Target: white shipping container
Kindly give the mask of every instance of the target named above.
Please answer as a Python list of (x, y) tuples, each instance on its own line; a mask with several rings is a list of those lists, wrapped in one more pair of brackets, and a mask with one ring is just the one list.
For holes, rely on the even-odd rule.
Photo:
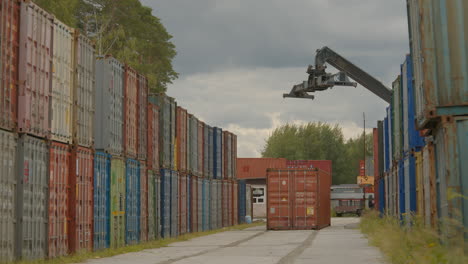
[(9, 262), (14, 260), (14, 248), (15, 238), (14, 234), (15, 222), (15, 204), (16, 182), (16, 159), (17, 139), (15, 134), (0, 130), (0, 208), (0, 262)]
[(95, 100), (95, 51), (91, 41), (82, 34), (76, 32), (75, 37), (75, 71), (73, 93), (73, 98), (74, 102), (73, 109), (73, 140), (75, 144), (88, 148), (93, 147), (94, 141), (94, 122)]
[(50, 102), (51, 108), (50, 118), (51, 126), (51, 139), (60, 142), (67, 143), (71, 143), (72, 135), (72, 101), (73, 67), (73, 52), (74, 30), (70, 28), (55, 18), (53, 24), (53, 49), (52, 72), (52, 85)]

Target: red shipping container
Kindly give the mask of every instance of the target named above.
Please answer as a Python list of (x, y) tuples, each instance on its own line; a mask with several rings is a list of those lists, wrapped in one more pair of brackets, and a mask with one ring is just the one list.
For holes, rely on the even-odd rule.
[(67, 231), (70, 228), (67, 224), (67, 218), (69, 210), (68, 203), (69, 197), (67, 193), (69, 186), (69, 175), (71, 167), (70, 158), (70, 150), (68, 145), (56, 142), (52, 142), (50, 146), (49, 159), (49, 201), (48, 224), (48, 257), (51, 258), (67, 255), (69, 248), (69, 237)]
[(330, 198), (331, 176), (327, 172), (317, 169), (269, 169), (267, 173), (267, 229), (271, 230), (308, 229), (320, 229), (330, 225)]
[(328, 174), (332, 175), (332, 161), (330, 160), (287, 160), (286, 163), (286, 168), (301, 169), (306, 169), (317, 168), (324, 171), (330, 173)]
[(176, 117), (177, 115), (176, 130), (176, 150), (177, 164), (177, 168), (179, 172), (187, 172), (187, 128), (188, 122), (187, 111), (181, 107), (177, 107), (177, 112)]
[(19, 19), (20, 11), (19, 2), (16, 0), (0, 0), (0, 30), (2, 33), (0, 36), (0, 62), (2, 66), (0, 69), (0, 127), (11, 131), (15, 129), (17, 120), (17, 96), (18, 74), (18, 67), (19, 27)]
[(178, 214), (179, 216), (179, 234), (181, 235), (187, 233), (187, 180), (187, 175), (183, 174), (179, 174), (179, 210)]
[(138, 125), (137, 127), (138, 110), (138, 83), (137, 72), (133, 69), (128, 66), (125, 66), (124, 83), (124, 151), (126, 156), (130, 158), (137, 158)]
[(198, 140), (198, 175), (203, 178), (204, 176), (205, 178), (204, 171), (204, 122), (200, 121), (198, 123), (198, 134), (197, 132)]
[(253, 179), (266, 178), (268, 168), (273, 168), (277, 169), (286, 168), (287, 159), (282, 158), (237, 158), (237, 175), (238, 179)]
[(139, 161), (140, 163), (140, 207), (141, 205), (140, 212), (140, 240), (143, 241), (147, 241), (148, 239), (148, 173), (146, 163), (145, 161)]
[(222, 180), (222, 225), (224, 227), (228, 227), (229, 225), (229, 202), (230, 204), (229, 196), (229, 192), (230, 194), (228, 182), (227, 180)]
[(190, 219), (191, 221), (190, 225), (191, 225), (191, 233), (198, 232), (198, 178), (192, 175), (191, 180), (191, 185), (190, 183), (191, 189), (191, 215)]
[(379, 208), (379, 186), (380, 182), (379, 167), (379, 159), (378, 155), (379, 151), (378, 136), (378, 128), (374, 128), (373, 131), (373, 149), (374, 169), (374, 184), (375, 186), (374, 191), (375, 189), (374, 198), (374, 203), (375, 205), (374, 207), (377, 211)]
[(152, 103), (149, 103), (148, 106), (148, 138), (148, 155), (147, 162), (148, 169), (158, 171), (159, 169), (159, 107)]
[(18, 131), (21, 133), (26, 133), (41, 137), (47, 137), (49, 133), (49, 100), (51, 84), (52, 44), (52, 35), (53, 29), (52, 16), (31, 1), (21, 1), (20, 22), (19, 69), (18, 104)]
[(93, 248), (93, 198), (94, 174), (94, 159), (93, 150), (75, 145), (72, 150), (70, 171), (69, 178), (69, 199), (68, 203), (69, 207), (68, 214), (69, 212), (68, 218), (69, 222), (68, 226), (69, 246), (70, 252), (76, 252), (84, 250), (91, 251)]
[(233, 210), (232, 215), (233, 222), (232, 225), (237, 225), (238, 223), (238, 183), (235, 181), (233, 181), (232, 184), (232, 206)]
[(232, 168), (232, 177), (235, 181), (236, 180), (238, 176), (237, 173), (237, 135), (233, 134), (232, 135), (232, 163), (233, 161)]
[(147, 125), (148, 119), (148, 114), (147, 110), (148, 102), (148, 92), (149, 94), (148, 85), (148, 81), (146, 77), (138, 73), (138, 113), (137, 117), (138, 117), (137, 121), (138, 125), (138, 159), (143, 160), (147, 160), (147, 154), (148, 136), (147, 132), (148, 124)]

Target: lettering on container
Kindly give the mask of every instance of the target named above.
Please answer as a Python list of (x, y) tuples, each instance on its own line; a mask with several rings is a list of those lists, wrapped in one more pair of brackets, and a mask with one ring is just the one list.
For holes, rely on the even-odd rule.
[(314, 215), (314, 208), (312, 207), (308, 207), (307, 210), (307, 215)]
[(276, 208), (272, 207), (270, 209), (270, 213), (274, 214), (276, 210), (274, 209)]

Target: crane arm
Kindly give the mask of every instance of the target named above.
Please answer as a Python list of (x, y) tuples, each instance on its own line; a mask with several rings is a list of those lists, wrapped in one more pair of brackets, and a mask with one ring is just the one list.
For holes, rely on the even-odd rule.
[(328, 63), (337, 69), (344, 72), (355, 81), (381, 98), (385, 101), (391, 103), (392, 91), (379, 81), (375, 78), (366, 72), (335, 52), (331, 49), (327, 47), (323, 47), (322, 49), (318, 50), (316, 56), (315, 60), (316, 68), (324, 67), (325, 63)]

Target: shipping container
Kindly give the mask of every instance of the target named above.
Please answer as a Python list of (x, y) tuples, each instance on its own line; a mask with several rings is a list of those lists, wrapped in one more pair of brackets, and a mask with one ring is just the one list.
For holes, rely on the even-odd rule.
[(219, 229), (223, 227), (223, 208), (222, 210), (223, 202), (223, 198), (222, 200), (223, 194), (223, 184), (222, 180), (216, 180), (217, 184), (217, 199), (216, 197), (217, 203), (217, 228)]
[(210, 183), (210, 195), (209, 204), (210, 210), (209, 208), (210, 213), (209, 224), (209, 228), (210, 230), (214, 230), (218, 228), (217, 225), (218, 222), (217, 217), (218, 217), (217, 210), (217, 206), (218, 188), (217, 190), (218, 181), (216, 180), (211, 180)]
[(48, 242), (47, 226), (48, 220), (49, 174), (49, 150), (46, 141), (26, 135), (22, 135), (19, 139), (18, 144), (17, 157), (18, 173), (16, 193), (16, 203), (15, 250), (17, 259), (30, 260), (36, 260), (45, 258), (47, 254)]
[(273, 230), (290, 229), (320, 229), (330, 225), (330, 196), (331, 178), (328, 173), (318, 169), (269, 169), (267, 177), (267, 229)]
[(228, 201), (228, 226), (232, 226), (233, 224), (233, 215), (234, 211), (233, 204), (234, 206), (233, 199), (233, 185), (232, 181), (228, 180), (227, 186), (228, 185), (227, 189)]
[[(74, 199), (71, 193), (68, 193), (71, 177), (72, 169), (70, 148), (69, 145), (55, 142), (51, 142), (49, 153), (49, 173), (48, 218), (48, 257), (51, 258), (67, 255), (69, 250), (70, 237), (67, 220), (71, 211), (70, 204), (70, 200)], [(73, 191), (71, 187), (69, 191)]]
[(404, 176), (405, 182), (404, 186), (405, 198), (405, 216), (408, 223), (411, 219), (411, 215), (416, 212), (416, 169), (415, 158), (413, 154), (412, 154), (404, 158), (403, 164), (404, 168)]
[(158, 172), (159, 168), (159, 138), (159, 108), (153, 103), (149, 102), (148, 107), (148, 147), (147, 145), (148, 151), (148, 163), (147, 161), (148, 168)]
[(157, 171), (148, 170), (148, 240), (152, 240), (160, 238), (159, 232), (160, 230), (160, 176), (155, 172)]
[(230, 201), (229, 200), (229, 196), (228, 194), (229, 190), (228, 181), (226, 180), (222, 180), (222, 227), (228, 227), (229, 225), (229, 211), (228, 213)]
[(187, 148), (188, 124), (187, 111), (181, 107), (177, 107), (177, 112), (176, 119), (177, 117), (176, 130), (176, 144), (177, 170), (180, 172), (187, 173)]
[(172, 130), (171, 121), (171, 104), (173, 103), (173, 99), (163, 94), (160, 94), (156, 96), (151, 96), (149, 99), (150, 102), (158, 106), (159, 110), (159, 150), (160, 164), (161, 168), (170, 169), (172, 168), (171, 151), (173, 145), (171, 139)]
[(308, 166), (306, 161), (289, 161), (283, 158), (237, 158), (237, 169), (238, 173), (237, 177), (240, 179), (247, 179), (266, 178), (266, 172), (268, 168), (275, 168), (279, 169), (288, 167), (287, 166), (288, 161), (290, 166), (294, 166), (294, 167), (298, 166), (302, 167), (303, 166)]
[(402, 158), (403, 144), (403, 137), (402, 132), (403, 128), (402, 111), (403, 108), (402, 103), (401, 75), (400, 74), (392, 84), (393, 89), (392, 98), (392, 135), (393, 139), (392, 140), (393, 144), (392, 148), (393, 158), (394, 160), (398, 160)]
[(177, 166), (176, 163), (177, 159), (176, 152), (176, 122), (177, 104), (174, 98), (171, 97), (170, 100), (170, 145), (170, 153), (171, 169), (176, 170), (177, 170)]
[(190, 114), (188, 116), (188, 124), (189, 122), (188, 129), (188, 134), (187, 138), (189, 142), (188, 143), (187, 159), (189, 167), (189, 172), (190, 172), (192, 176), (201, 176), (199, 175), (198, 166), (198, 122), (197, 118)]
[(129, 66), (125, 66), (124, 79), (124, 120), (123, 124), (124, 128), (124, 152), (127, 157), (136, 158), (138, 150), (137, 148), (138, 142), (138, 99), (138, 75), (136, 71)]
[(187, 229), (187, 215), (188, 211), (187, 202), (188, 198), (187, 191), (187, 187), (188, 179), (187, 175), (180, 173), (179, 176), (179, 205), (178, 210), (179, 222), (178, 224), (179, 228), (178, 232), (181, 236), (182, 235), (188, 232)]
[(75, 70), (73, 92), (73, 98), (74, 102), (73, 109), (73, 142), (78, 145), (89, 148), (93, 147), (94, 143), (94, 124), (95, 102), (95, 51), (92, 42), (83, 34), (75, 30), (75, 48), (74, 46), (75, 55), (74, 59), (75, 63)]
[(210, 180), (203, 177), (202, 182), (202, 197), (203, 195), (202, 202), (202, 225), (203, 231), (208, 231), (210, 226), (210, 191), (211, 193)]
[(126, 166), (125, 161), (122, 157), (113, 156), (111, 160), (110, 192), (110, 212), (111, 210), (110, 219), (110, 247), (115, 248), (121, 247), (125, 245), (125, 233), (126, 189)]
[(384, 174), (384, 134), (383, 121), (379, 121), (377, 122), (378, 136), (378, 145), (380, 146), (378, 149), (378, 175), (383, 176)]
[(95, 135), (95, 149), (115, 155), (123, 155), (123, 137), (124, 107), (123, 103), (124, 97), (124, 66), (119, 61), (112, 57), (107, 56), (97, 58), (96, 63), (96, 73), (95, 77), (96, 83), (96, 105), (94, 133)]
[(235, 180), (237, 179), (237, 173), (238, 175), (237, 168), (237, 135), (233, 134), (232, 135), (232, 172), (232, 179)]
[(94, 221), (93, 228), (93, 246), (94, 250), (99, 250), (109, 248), (110, 244), (110, 217), (111, 213), (110, 208), (110, 186), (111, 164), (111, 155), (103, 152), (96, 152), (94, 158), (94, 207), (93, 205), (94, 210), (93, 217)]
[(49, 122), (49, 106), (51, 82), (52, 48), (52, 35), (53, 29), (52, 16), (31, 1), (21, 1), (20, 21), (19, 68), (18, 103), (18, 131), (21, 133), (26, 133), (41, 137), (45, 137), (49, 136), (50, 129)]
[(147, 160), (147, 146), (148, 140), (147, 136), (148, 136), (147, 132), (148, 126), (147, 121), (148, 123), (148, 114), (147, 110), (149, 90), (148, 85), (148, 79), (144, 75), (138, 74), (138, 88), (137, 119), (138, 132), (137, 151), (137, 155), (139, 160)]
[(139, 160), (140, 166), (140, 241), (148, 241), (148, 219), (149, 215), (148, 210), (149, 212), (148, 197), (148, 187), (149, 183), (146, 162)]
[(210, 135), (209, 131), (211, 127), (209, 125), (205, 124), (203, 130), (203, 135), (204, 133), (203, 140), (203, 144), (204, 148), (203, 153), (203, 173), (204, 177), (210, 179), (210, 173), (209, 169), (210, 165), (210, 143), (209, 145), (210, 139), (209, 135)]
[(0, 128), (12, 131), (16, 128), (17, 118), (18, 65), (19, 56), (18, 52), (19, 48), (19, 23), (20, 9), (19, 2), (15, 0), (1, 0), (0, 5), (0, 61)]
[(224, 169), (224, 179), (231, 179), (232, 177), (232, 135), (231, 133), (227, 131), (223, 131), (223, 143), (224, 141), (223, 148)]
[(71, 163), (69, 177), (68, 217), (69, 221), (68, 225), (69, 247), (69, 252), (90, 251), (93, 249), (93, 212), (94, 160), (94, 155), (93, 150), (78, 146), (72, 147), (71, 158)]
[(238, 220), (239, 224), (244, 224), (247, 213), (247, 207), (246, 196), (247, 198), (246, 181), (244, 180), (238, 180)]
[(194, 176), (190, 176), (191, 180), (190, 187), (191, 188), (190, 197), (191, 202), (190, 205), (190, 229), (192, 233), (198, 232), (198, 178)]
[(404, 214), (405, 214), (407, 209), (406, 206), (406, 187), (407, 181), (404, 172), (404, 162), (405, 161), (402, 160), (398, 161), (398, 167), (394, 169), (398, 171), (398, 183), (397, 188), (398, 192), (398, 212), (397, 212), (400, 218), (402, 218)]
[(389, 151), (389, 143), (388, 124), (388, 119), (386, 116), (383, 121), (383, 148), (384, 164), (383, 162), (384, 168), (384, 172), (388, 172), (390, 169), (390, 164)]
[(17, 147), (17, 136), (13, 133), (0, 130), (0, 184), (1, 188), (0, 195), (1, 204), (0, 211), (0, 228), (2, 235), (0, 238), (0, 262), (9, 262), (14, 260), (14, 253), (15, 237), (14, 233), (15, 227), (16, 210), (15, 205), (15, 198), (17, 182), (15, 173), (17, 167), (16, 163)]
[(423, 158), (423, 170), (422, 174), (424, 185), (424, 195), (425, 219), (425, 224), (435, 228), (438, 222), (437, 215), (437, 203), (436, 176), (435, 153), (434, 144), (431, 142), (423, 148), (422, 160)]
[[(383, 178), (380, 174), (379, 171), (379, 147), (380, 149), (379, 142), (379, 133), (378, 128), (373, 128), (373, 132), (372, 133), (373, 137), (373, 141), (372, 145), (373, 149), (373, 159), (374, 171), (373, 169), (376, 190), (379, 190), (379, 185), (384, 183)], [(384, 207), (380, 207), (380, 202), (382, 202), (385, 196), (381, 196), (383, 192), (379, 191), (376, 191), (374, 197), (375, 204), (378, 205), (378, 209), (383, 213)]]
[(402, 117), (403, 125), (403, 154), (420, 149), (424, 144), (423, 138), (419, 135), (419, 131), (416, 130), (415, 121), (414, 94), (414, 89), (413, 82), (414, 82), (411, 56), (407, 55), (404, 63), (401, 68), (402, 70), (401, 74), (402, 76), (402, 111), (403, 119)]
[(415, 160), (416, 190), (416, 214), (424, 220), (425, 213), (424, 209), (424, 193), (423, 170), (422, 151), (420, 152), (415, 152), (414, 154)]
[(197, 156), (198, 160), (197, 161), (197, 165), (199, 177), (205, 177), (204, 170), (204, 153), (205, 149), (204, 147), (205, 141), (204, 143), (205, 136), (204, 131), (205, 123), (201, 121), (198, 121), (197, 124), (198, 133), (197, 134), (198, 139), (197, 144), (197, 148), (198, 152)]
[(176, 237), (178, 236), (179, 228), (179, 174), (176, 170), (171, 172), (170, 198), (170, 233), (171, 237)]
[(126, 159), (126, 179), (125, 220), (125, 242), (127, 245), (139, 243), (140, 239), (140, 228), (141, 230), (140, 221), (141, 209), (140, 198), (141, 200), (140, 193), (141, 189), (140, 184), (140, 164), (138, 161), (131, 159)]
[(214, 126), (213, 131), (213, 153), (214, 151), (213, 158), (213, 178), (215, 179), (219, 179), (219, 180), (223, 179), (223, 173), (224, 171), (222, 166), (223, 162), (223, 157), (222, 155), (223, 151), (222, 140), (223, 136), (222, 129)]
[(445, 222), (447, 218), (451, 218), (456, 221), (468, 228), (468, 200), (461, 197), (468, 197), (468, 168), (468, 147), (468, 117), (446, 117), (436, 129), (434, 139), (437, 170), (436, 178), (437, 188), (437, 209), (440, 220)]
[(208, 178), (210, 179), (214, 179), (214, 146), (213, 142), (214, 128), (210, 126), (208, 126), (208, 137), (205, 142), (205, 145), (207, 145), (208, 157)]
[(238, 217), (238, 206), (239, 208), (238, 200), (239, 196), (238, 191), (238, 185), (237, 181), (232, 181), (232, 221), (232, 225), (237, 225), (239, 224)]
[(252, 186), (249, 184), (247, 184), (246, 187), (246, 217), (250, 216), (250, 219), (253, 220), (253, 210), (252, 193)]
[(199, 177), (197, 181), (197, 185), (198, 191), (197, 189), (198, 194), (197, 209), (197, 214), (198, 232), (200, 232), (204, 231), (203, 226), (203, 209), (204, 211), (203, 204), (204, 196), (205, 194), (203, 190), (203, 185), (204, 179), (200, 177)]
[(171, 180), (172, 174), (171, 170), (167, 169), (161, 169), (161, 185), (160, 196), (161, 224), (161, 238), (168, 238), (170, 235), (171, 207)]
[(187, 175), (187, 179), (186, 181), (187, 185), (186, 192), (186, 221), (186, 229), (187, 233), (191, 233), (192, 231), (191, 227), (192, 229), (191, 222), (192, 224), (191, 218), (191, 214), (192, 210), (191, 206), (192, 202), (192, 190), (191, 181), (192, 183), (191, 176), (189, 175)]
[(74, 29), (67, 26), (58, 20), (54, 18), (53, 23), (53, 42), (52, 79), (52, 83), (49, 101), (50, 103), (50, 138), (56, 141), (66, 143), (71, 143), (72, 135), (72, 96), (73, 78), (74, 63), (73, 59), (74, 37)]
[(420, 128), (433, 125), (430, 121), (435, 117), (443, 115), (468, 115), (468, 79), (466, 67), (467, 60), (465, 30), (468, 26), (468, 20), (462, 10), (466, 10), (468, 4), (464, 1), (448, 1), (442, 2), (433, 0), (425, 1), (407, 0), (408, 7), (410, 42), (411, 52), (414, 57), (416, 96), (417, 122)]

